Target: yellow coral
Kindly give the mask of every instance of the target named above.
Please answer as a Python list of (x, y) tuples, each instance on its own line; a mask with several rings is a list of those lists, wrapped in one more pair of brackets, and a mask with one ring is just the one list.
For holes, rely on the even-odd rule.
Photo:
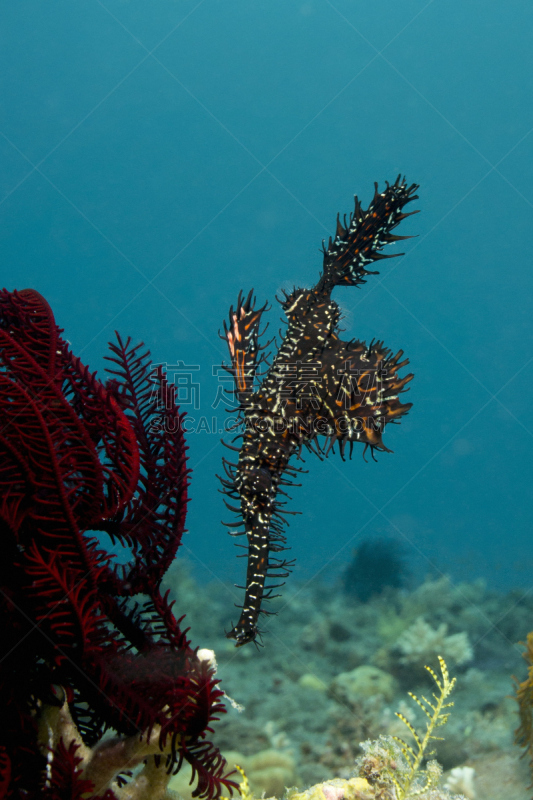
[(440, 680), (434, 670), (427, 666), (425, 668), (430, 674), (439, 690), (439, 694), (432, 693), (434, 703), (423, 697), (419, 698), (412, 693), (408, 693), (422, 710), (428, 719), (424, 736), (421, 738), (413, 726), (402, 713), (397, 712), (396, 716), (406, 725), (415, 741), (416, 749), (412, 747), (399, 737), (393, 736), (394, 740), (398, 743), (409, 767), (407, 774), (399, 778), (391, 774), (392, 780), (397, 790), (398, 800), (419, 795), (425, 792), (436, 784), (441, 774), (442, 770), (436, 761), (431, 761), (427, 764), (425, 772), (425, 784), (419, 788), (411, 790), (413, 782), (418, 773), (430, 741), (443, 740), (434, 734), (435, 729), (445, 725), (449, 717), (449, 713), (445, 710), (453, 706), (453, 702), (448, 703), (444, 702), (450, 695), (455, 685), (456, 679), (450, 679), (446, 664), (443, 658), (438, 656), (442, 678)]

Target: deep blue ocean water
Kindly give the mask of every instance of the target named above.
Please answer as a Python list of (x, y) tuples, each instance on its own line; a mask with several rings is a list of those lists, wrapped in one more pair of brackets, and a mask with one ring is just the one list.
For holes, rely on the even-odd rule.
[(383, 263), (381, 272), (360, 289), (335, 290), (345, 315), (346, 338), (382, 338), (391, 349), (404, 349), (415, 375), (409, 398), (415, 406), (399, 427), (389, 426), (384, 440), (394, 451), (366, 464), (357, 448), (352, 462), (308, 456), (302, 487), (294, 490), (291, 508), (304, 512), (290, 521), (288, 537), (301, 581), (337, 574), (362, 538), (390, 535), (404, 542), (415, 575), (448, 573), (454, 581), (485, 578), (491, 587), (533, 588), (532, 506), (533, 287), (530, 246), (533, 223), (533, 5), (525, 0), (470, 0), (178, 0), (4, 0), (0, 5), (0, 188), (1, 284), (9, 289), (34, 287), (48, 299), (76, 354), (101, 373), (107, 344), (115, 329), (147, 344), (155, 362), (166, 362), (183, 381), (183, 407), (190, 415), (189, 454), (193, 475), (185, 550), (204, 579), (243, 580), (244, 567), (220, 521), (227, 518), (216, 475), (221, 469), (224, 403), (217, 404), (217, 368), (227, 355), (217, 333), (240, 289), (254, 288), (260, 303), (271, 301), (271, 329), (280, 328), (276, 291), (314, 282), (321, 265), (320, 242), (334, 232), (336, 214), (352, 211), (354, 192), (367, 204), (375, 182), (393, 181), (400, 172), (420, 185), (419, 214), (403, 223), (398, 233), (418, 235), (404, 244), (405, 257)]

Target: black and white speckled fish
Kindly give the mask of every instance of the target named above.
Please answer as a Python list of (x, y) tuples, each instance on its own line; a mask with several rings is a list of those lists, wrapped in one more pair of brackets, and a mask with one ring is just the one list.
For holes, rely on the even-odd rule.
[(380, 194), (376, 183), (374, 196), (366, 212), (355, 197), (355, 208), (348, 221), (337, 218), (337, 233), (323, 249), (323, 267), (317, 284), (311, 289), (296, 289), (279, 300), (289, 323), (280, 347), (262, 378), (257, 370), (266, 360), (258, 341), (261, 318), (267, 307), (256, 308), (252, 290), (246, 299), (240, 294), (235, 308), (230, 308), (229, 323), (224, 323), (224, 334), (231, 356), (231, 366), (226, 368), (235, 378), (235, 395), (239, 402), (237, 425), (243, 432), (236, 465), (224, 460), (223, 490), (241, 505), (228, 507), (243, 519), (231, 527), (244, 527), (232, 535), (246, 535), (248, 562), (244, 603), (238, 624), (226, 635), (239, 646), (257, 639), (259, 613), (268, 614), (260, 606), (276, 586), (266, 586), (267, 578), (285, 579), (292, 564), (273, 555), (285, 549), (283, 502), (278, 499), (300, 470), (289, 462), (305, 448), (326, 456), (337, 444), (342, 458), (357, 441), (373, 451), (389, 451), (381, 437), (386, 424), (398, 421), (412, 405), (400, 403), (399, 395), (414, 375), (398, 376), (399, 370), (408, 363), (401, 350), (395, 355), (380, 342), (343, 341), (338, 337), (340, 308), (330, 295), (335, 286), (357, 286), (365, 282), (365, 276), (378, 273), (369, 269), (378, 260), (394, 257), (381, 254), (383, 246), (405, 238), (391, 233), (402, 220), (416, 212), (402, 213), (405, 205), (416, 198), (417, 184), (408, 185), (400, 176)]

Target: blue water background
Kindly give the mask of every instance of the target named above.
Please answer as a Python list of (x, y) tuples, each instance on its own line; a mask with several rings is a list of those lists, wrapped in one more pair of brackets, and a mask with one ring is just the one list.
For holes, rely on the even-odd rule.
[[(106, 346), (115, 329), (147, 344), (155, 362), (182, 363), (200, 389), (200, 408), (184, 404), (199, 430), (188, 435), (192, 488), (185, 548), (202, 578), (243, 579), (244, 566), (219, 520), (227, 517), (216, 476), (224, 453), (218, 433), (200, 429), (224, 422), (224, 403), (213, 409), (218, 383), (213, 371), (227, 355), (216, 333), (241, 288), (274, 305), (268, 317), (274, 332), (280, 327), (276, 291), (315, 281), (321, 265), (320, 242), (334, 232), (335, 214), (352, 210), (354, 191), (368, 203), (375, 182), (393, 181), (399, 172), (420, 184), (420, 214), (403, 223), (399, 232), (419, 235), (405, 244), (405, 257), (383, 263), (381, 273), (362, 288), (335, 291), (345, 313), (346, 338), (383, 338), (392, 349), (405, 349), (416, 377), (409, 396), (415, 406), (400, 426), (389, 426), (384, 441), (395, 451), (365, 465), (359, 447), (348, 464), (336, 456), (323, 463), (310, 455), (291, 507), (304, 513), (291, 520), (288, 535), (300, 579), (336, 574), (363, 536), (393, 535), (405, 542), (415, 575), (449, 573), (455, 581), (483, 577), (495, 588), (532, 587), (532, 289), (531, 241), (533, 229), (533, 5), (525, 0), (430, 0), (103, 0), (5, 1), (0, 4), (0, 161), (1, 284), (9, 289), (34, 287), (48, 299), (75, 352), (101, 373)], [(183, 399), (193, 401), (196, 393), (183, 390)]]

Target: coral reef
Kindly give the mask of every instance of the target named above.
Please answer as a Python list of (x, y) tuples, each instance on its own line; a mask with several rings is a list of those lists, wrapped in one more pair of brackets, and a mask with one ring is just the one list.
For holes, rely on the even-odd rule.
[[(453, 690), (456, 678), (450, 680), (445, 662), (439, 657), (440, 677), (430, 667), (426, 668), (434, 680), (437, 692), (432, 695), (432, 702), (411, 693), (412, 698), (427, 717), (425, 733), (420, 735), (401, 712), (396, 715), (406, 727), (414, 742), (413, 747), (399, 736), (380, 736), (378, 740), (360, 743), (364, 754), (357, 760), (355, 767), (356, 774), (348, 779), (332, 779), (321, 782), (302, 792), (293, 789), (288, 791), (286, 800), (407, 800), (417, 798), (424, 800), (466, 800), (467, 796), (450, 793), (446, 787), (442, 788), (437, 787), (442, 774), (442, 768), (438, 762), (432, 759), (423, 766), (423, 761), (429, 754), (428, 747), (431, 742), (441, 738), (435, 735), (435, 731), (446, 724), (452, 704), (445, 702)], [(236, 765), (242, 777), (241, 792), (244, 800), (253, 800), (254, 786), (246, 769)], [(459, 784), (460, 779), (472, 790), (472, 771), (467, 769), (449, 779)], [(276, 782), (271, 773), (270, 782), (262, 785), (263, 797), (271, 792), (280, 797), (281, 791), (275, 788)], [(279, 761), (279, 754), (263, 754), (263, 760), (270, 767)], [(249, 765), (254, 769), (252, 760)]]
[[(476, 770), (475, 785), (479, 800), (530, 800), (527, 763), (513, 743), (513, 731), (516, 726), (516, 704), (510, 696), (510, 674), (520, 675), (522, 660), (518, 647), (513, 647), (533, 615), (533, 596), (516, 590), (506, 593), (488, 589), (483, 582), (455, 583), (448, 578), (430, 576), (411, 589), (389, 589), (363, 603), (346, 596), (335, 574), (307, 583), (293, 583), (283, 600), (273, 601), (273, 609), (282, 608), (284, 613), (269, 619), (270, 636), (277, 646), (261, 652), (246, 648), (235, 650), (222, 634), (226, 613), (223, 591), (199, 566), (194, 577), (204, 579), (199, 587), (191, 575), (183, 575), (186, 565), (182, 558), (167, 574), (165, 585), (172, 588), (178, 607), (191, 609), (190, 619), (198, 637), (217, 652), (220, 676), (227, 693), (246, 708), (241, 714), (231, 709), (217, 725), (214, 740), (223, 754), (237, 750), (247, 758), (272, 748), (294, 759), (298, 790), (335, 778), (346, 780), (353, 774), (354, 762), (363, 754), (359, 743), (385, 736), (403, 736), (404, 725), (393, 713), (398, 709), (418, 730), (425, 725), (421, 710), (404, 700), (407, 690), (428, 697), (427, 671), (399, 663), (395, 642), (421, 615), (434, 631), (444, 622), (448, 625), (447, 636), (465, 632), (473, 646), (473, 660), (453, 669), (459, 680), (454, 695), (456, 711), (447, 723), (445, 740), (435, 742), (436, 758), (444, 767), (443, 782), (454, 767), (470, 766)], [(328, 690), (338, 675), (363, 666), (377, 666), (394, 678), (394, 697), (391, 701), (378, 694), (349, 703)], [(191, 795), (179, 789), (185, 799)]]
[(399, 660), (401, 664), (420, 668), (427, 661), (433, 661), (440, 653), (447, 660), (457, 665), (461, 665), (472, 660), (473, 652), (468, 636), (464, 631), (450, 635), (448, 635), (448, 623), (441, 623), (436, 630), (434, 629), (420, 616), (408, 629), (403, 632), (396, 642), (395, 649), (399, 654)]
[[(10, 293), (0, 292), (0, 526), (4, 554), (0, 566), (0, 610), (3, 622), (0, 682), (2, 725), (0, 732), (0, 797), (51, 800), (98, 797), (160, 800), (171, 773), (188, 761), (197, 781), (196, 795), (211, 799), (233, 783), (224, 777), (225, 761), (205, 737), (212, 721), (224, 708), (212, 667), (193, 650), (159, 585), (181, 542), (186, 513), (188, 472), (179, 412), (161, 369), (150, 371), (150, 354), (117, 336), (109, 357), (111, 378), (104, 385), (73, 355), (44, 298), (32, 290)], [(132, 552), (128, 564), (114, 564), (101, 542), (102, 532)]]

